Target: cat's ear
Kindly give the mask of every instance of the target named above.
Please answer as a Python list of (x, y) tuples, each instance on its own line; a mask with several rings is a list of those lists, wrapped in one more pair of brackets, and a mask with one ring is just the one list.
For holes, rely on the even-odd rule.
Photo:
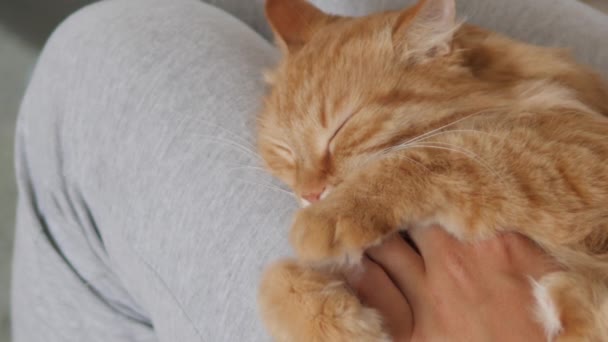
[(393, 29), (393, 41), (397, 49), (404, 54), (407, 59), (422, 60), (429, 58), (446, 55), (451, 52), (453, 36), (459, 25), (456, 19), (455, 0), (419, 0), (418, 4), (402, 13), (399, 17)]
[(265, 9), (266, 16), (275, 36), (276, 41), (280, 48), (286, 53), (293, 53), (300, 49), (310, 38), (316, 32), (325, 24), (331, 21), (334, 17), (324, 13), (308, 2), (304, 0), (266, 0)]

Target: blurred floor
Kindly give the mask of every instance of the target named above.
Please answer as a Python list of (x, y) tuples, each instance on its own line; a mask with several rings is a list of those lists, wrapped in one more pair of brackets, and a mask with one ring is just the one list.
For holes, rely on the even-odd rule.
[(608, 14), (608, 0), (581, 0), (581, 1), (586, 3)]
[[(57, 22), (78, 7), (90, 1), (78, 1), (73, 0), (55, 3), (54, 1), (39, 1), (41, 6), (36, 6), (37, 0), (16, 1), (12, 3), (0, 0), (0, 342), (9, 342), (9, 318), (8, 314), (10, 274), (10, 257), (12, 249), (14, 214), (14, 201), (16, 193), (13, 180), (13, 163), (12, 158), (14, 122), (20, 100), (41, 45)], [(583, 1), (608, 13), (608, 0), (581, 0)]]

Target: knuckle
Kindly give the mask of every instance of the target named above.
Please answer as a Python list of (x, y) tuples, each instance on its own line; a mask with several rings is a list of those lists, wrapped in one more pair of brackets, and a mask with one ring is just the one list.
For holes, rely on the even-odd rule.
[(446, 271), (452, 279), (461, 284), (469, 283), (473, 276), (470, 263), (466, 257), (463, 254), (451, 251), (453, 252), (449, 252), (444, 262)]

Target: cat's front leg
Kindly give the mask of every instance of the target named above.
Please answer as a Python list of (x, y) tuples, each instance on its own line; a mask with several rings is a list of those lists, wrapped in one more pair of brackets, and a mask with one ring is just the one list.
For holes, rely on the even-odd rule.
[(330, 196), (324, 200), (299, 211), (296, 215), (290, 236), (291, 243), (301, 260), (312, 261), (322, 261), (329, 260), (343, 262), (357, 263), (362, 255), (362, 251), (367, 247), (379, 242), (386, 236), (399, 228), (396, 221), (391, 219), (390, 208), (382, 206), (378, 203), (372, 204), (362, 197), (342, 195), (344, 196)]
[(491, 236), (496, 230), (497, 223), (501, 221), (499, 208), (506, 201), (495, 180), (488, 179), (465, 161), (443, 161), (421, 165), (413, 165), (400, 159), (392, 159), (380, 162), (348, 179), (334, 189), (328, 197), (302, 210), (297, 214), (291, 231), (290, 240), (299, 257), (308, 261), (328, 261), (342, 263), (357, 263), (365, 249), (379, 243), (390, 234), (411, 225), (439, 224), (459, 238), (466, 239)]

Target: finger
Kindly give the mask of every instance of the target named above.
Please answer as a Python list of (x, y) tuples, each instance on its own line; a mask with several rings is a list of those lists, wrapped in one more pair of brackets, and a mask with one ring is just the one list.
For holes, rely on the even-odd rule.
[(507, 233), (499, 236), (499, 240), (503, 245), (509, 260), (513, 264), (512, 267), (516, 268), (520, 273), (528, 275), (537, 280), (549, 273), (562, 270), (562, 268), (557, 261), (545, 252), (540, 246), (530, 239), (520, 234), (514, 233)]
[(413, 316), (408, 301), (380, 266), (376, 264), (365, 256), (362, 262), (362, 268), (354, 271), (347, 272), (346, 277), (348, 284), (354, 289), (362, 303), (379, 311), (394, 338), (411, 336), (413, 325)]
[(369, 249), (367, 253), (372, 260), (383, 268), (383, 269), (407, 298), (413, 303), (415, 298), (419, 298), (422, 290), (424, 290), (425, 274), (424, 263), (421, 256), (399, 235), (395, 234), (380, 245)]
[(424, 261), (424, 264), (434, 263), (439, 259), (446, 257), (446, 251), (454, 252), (462, 248), (462, 243), (440, 226), (436, 225), (421, 227), (412, 229), (409, 231), (409, 235), (416, 245)]

